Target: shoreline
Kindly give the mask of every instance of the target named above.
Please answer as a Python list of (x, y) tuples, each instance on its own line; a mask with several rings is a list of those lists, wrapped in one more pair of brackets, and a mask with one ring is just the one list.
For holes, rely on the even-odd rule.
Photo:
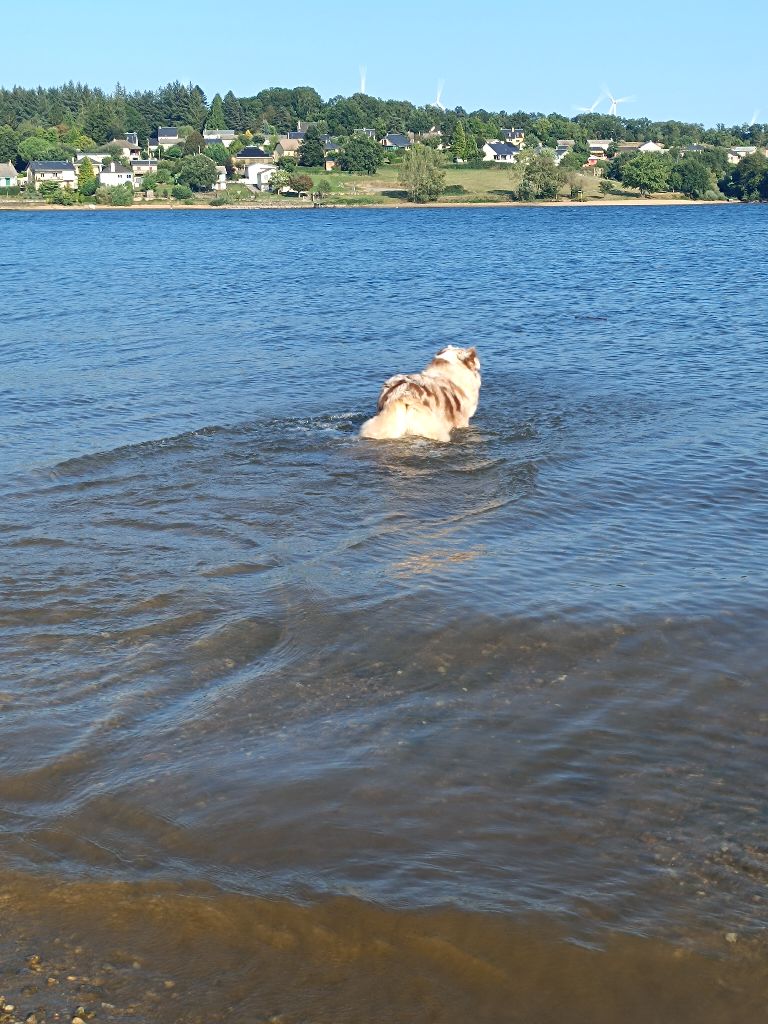
[(133, 204), (129, 206), (118, 206), (87, 204), (78, 204), (71, 206), (43, 203), (14, 203), (0, 200), (0, 211), (27, 212), (53, 211), (58, 212), (88, 212), (109, 211), (128, 212), (144, 210), (171, 211), (242, 212), (258, 212), (270, 210), (312, 210), (316, 209), (351, 210), (411, 209), (532, 208), (558, 208), (622, 207), (701, 206), (740, 206), (748, 204), (718, 200), (698, 200), (682, 198), (643, 198), (598, 199), (583, 201), (562, 200), (558, 201), (441, 202), (421, 203), (398, 202), (347, 204), (326, 203), (321, 205), (276, 203), (272, 204), (244, 203), (213, 207), (207, 204), (191, 204), (159, 202)]

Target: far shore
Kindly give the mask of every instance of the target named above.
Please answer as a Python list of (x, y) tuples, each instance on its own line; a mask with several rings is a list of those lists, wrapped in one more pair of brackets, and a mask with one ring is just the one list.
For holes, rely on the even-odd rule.
[(428, 203), (413, 203), (402, 201), (357, 204), (325, 203), (314, 206), (308, 202), (292, 201), (264, 204), (245, 202), (222, 206), (211, 206), (207, 204), (187, 204), (176, 202), (142, 202), (126, 206), (83, 204), (68, 206), (44, 203), (15, 202), (0, 199), (0, 210), (25, 211), (86, 212), (109, 211), (126, 212), (147, 210), (204, 211), (213, 213), (238, 211), (257, 212), (269, 210), (355, 209), (360, 210), (402, 209), (505, 208), (523, 208), (528, 207), (561, 208), (677, 206), (740, 205), (717, 200), (697, 200), (682, 198), (628, 198), (599, 198), (582, 201), (566, 199), (558, 201), (530, 201), (526, 202), (510, 201), (486, 202), (439, 201)]

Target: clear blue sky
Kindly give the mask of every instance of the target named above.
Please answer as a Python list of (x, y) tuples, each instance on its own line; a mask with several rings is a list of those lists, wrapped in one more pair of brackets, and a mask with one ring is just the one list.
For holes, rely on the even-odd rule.
[(750, 121), (755, 110), (768, 123), (768, 80), (763, 53), (768, 32), (768, 1), (746, 0), (732, 8), (718, 0), (649, 5), (598, 4), (566, 0), (521, 3), (483, 0), (462, 4), (454, 0), (390, 0), (382, 4), (298, 0), (282, 5), (141, 2), (136, 5), (40, 1), (35, 4), (6, 4), (1, 21), (4, 40), (0, 85), (57, 85), (72, 78), (111, 90), (117, 80), (130, 89), (153, 88), (176, 79), (198, 83), (209, 97), (232, 88), (237, 95), (252, 95), (267, 86), (313, 85), (324, 98), (358, 91), (360, 64), (367, 67), (367, 92), (385, 98), (408, 99), (418, 104), (434, 100), (438, 82), (444, 80), (443, 101), (447, 107), (551, 111), (573, 116), (576, 106), (590, 106), (605, 83), (615, 95), (635, 97), (621, 108), (625, 115), (731, 125)]

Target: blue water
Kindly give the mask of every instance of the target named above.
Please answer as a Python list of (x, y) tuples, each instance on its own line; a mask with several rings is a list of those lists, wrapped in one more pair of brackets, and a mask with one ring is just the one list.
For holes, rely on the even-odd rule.
[[(703, 949), (726, 929), (753, 936), (764, 927), (765, 833), (767, 538), (765, 509), (768, 213), (763, 205), (697, 207), (2, 213), (0, 229), (7, 254), (0, 326), (0, 534), (4, 548), (0, 626), (5, 681), (0, 698), (0, 868), (60, 878), (208, 884), (220, 891), (302, 902), (343, 894), (402, 912), (435, 906), (556, 923), (580, 943), (607, 933), (669, 937)], [(361, 442), (356, 435), (387, 375), (420, 368), (446, 343), (475, 344), (483, 362), (478, 416), (451, 444)]]

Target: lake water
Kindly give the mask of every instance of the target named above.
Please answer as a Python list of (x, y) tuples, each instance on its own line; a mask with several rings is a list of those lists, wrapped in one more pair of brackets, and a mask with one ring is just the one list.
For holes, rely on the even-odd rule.
[[(0, 962), (0, 993), (35, 983), (22, 1004), (95, 1008), (102, 1020), (343, 1022), (754, 1022), (765, 1009), (768, 837), (766, 832), (768, 540), (766, 509), (768, 208), (727, 206), (659, 208), (104, 212), (2, 213), (5, 260), (0, 311), (0, 589)], [(356, 435), (391, 372), (420, 369), (444, 343), (477, 344), (484, 367), (478, 416), (451, 444), (361, 442)]]

